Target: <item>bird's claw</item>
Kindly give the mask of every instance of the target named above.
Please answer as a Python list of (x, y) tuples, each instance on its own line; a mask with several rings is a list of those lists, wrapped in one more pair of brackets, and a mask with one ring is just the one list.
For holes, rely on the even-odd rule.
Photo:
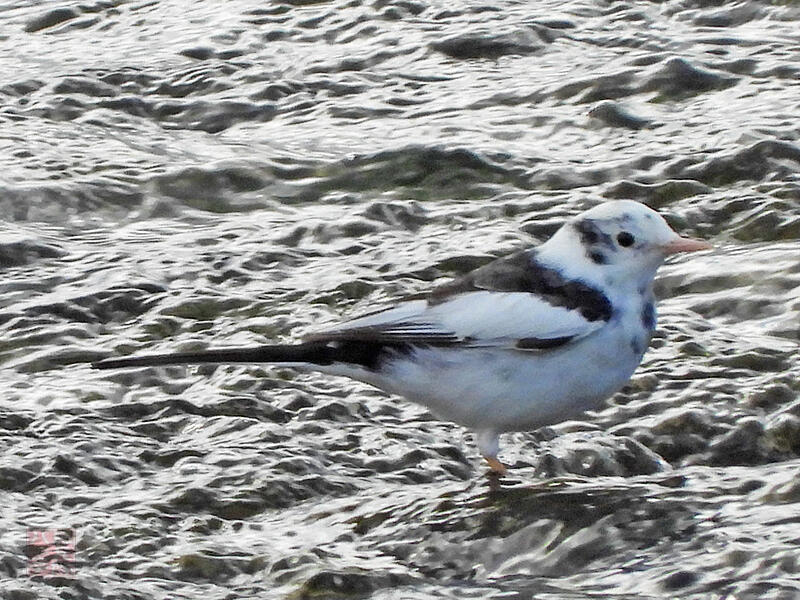
[(495, 457), (484, 457), (490, 468), (490, 475), (494, 475), (502, 477), (507, 474), (507, 470), (506, 466), (502, 463)]

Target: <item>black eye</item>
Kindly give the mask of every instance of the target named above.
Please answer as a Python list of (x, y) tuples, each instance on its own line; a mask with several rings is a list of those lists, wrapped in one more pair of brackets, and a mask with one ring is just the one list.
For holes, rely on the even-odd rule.
[(634, 236), (628, 232), (622, 231), (624, 232), (619, 233), (617, 237), (617, 241), (621, 247), (629, 247), (633, 245), (635, 241)]

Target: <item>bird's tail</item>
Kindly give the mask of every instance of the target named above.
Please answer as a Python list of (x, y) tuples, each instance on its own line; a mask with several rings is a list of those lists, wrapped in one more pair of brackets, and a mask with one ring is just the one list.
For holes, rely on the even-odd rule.
[(226, 364), (257, 363), (308, 363), (316, 365), (329, 365), (337, 359), (335, 355), (336, 348), (325, 342), (308, 342), (292, 345), (266, 345), (244, 348), (233, 348), (192, 352), (146, 355), (105, 359), (92, 363), (93, 367), (99, 369), (197, 364), (220, 363)]

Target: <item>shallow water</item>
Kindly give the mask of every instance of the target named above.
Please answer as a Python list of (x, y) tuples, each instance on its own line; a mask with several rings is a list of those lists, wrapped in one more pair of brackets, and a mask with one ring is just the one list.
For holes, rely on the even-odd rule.
[[(94, 3), (20, 1), (0, 6), (0, 270), (0, 404), (3, 598), (453, 597), (458, 598), (795, 598), (800, 596), (797, 525), (800, 508), (800, 125), (800, 5), (794, 2), (430, 2), (403, 0), (262, 3), (99, 0)], [(678, 231), (713, 241), (716, 251), (674, 260), (660, 272), (657, 338), (630, 384), (587, 420), (504, 437), (502, 457), (513, 469), (500, 490), (489, 489), (470, 434), (407, 403), (350, 381), (257, 366), (96, 372), (81, 363), (113, 354), (291, 340), (393, 296), (419, 291), (513, 249), (546, 239), (567, 216), (608, 198), (633, 198), (661, 209)], [(58, 529), (75, 536), (76, 552), (59, 551), (67, 573), (43, 570), (32, 535)]]

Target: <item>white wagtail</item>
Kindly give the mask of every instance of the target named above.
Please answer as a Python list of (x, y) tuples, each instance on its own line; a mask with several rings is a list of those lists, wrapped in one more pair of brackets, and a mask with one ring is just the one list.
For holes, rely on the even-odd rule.
[(570, 419), (597, 407), (626, 383), (644, 355), (657, 322), (652, 285), (657, 269), (669, 254), (710, 249), (708, 242), (678, 236), (657, 212), (633, 200), (603, 203), (570, 219), (544, 244), (503, 257), (421, 295), (413, 296), (310, 336), (300, 343), (105, 359), (93, 364), (100, 369), (207, 363), (272, 363), (353, 378), (422, 404), (441, 417), (475, 430), (478, 447), (494, 473), (503, 474), (506, 469), (498, 458), (500, 432), (529, 430)]

